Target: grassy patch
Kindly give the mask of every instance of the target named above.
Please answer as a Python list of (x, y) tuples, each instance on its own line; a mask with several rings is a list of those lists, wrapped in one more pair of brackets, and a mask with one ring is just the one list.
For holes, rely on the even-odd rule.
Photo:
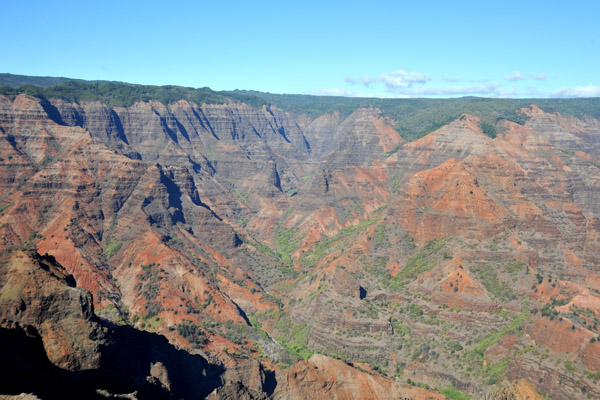
[(42, 168), (47, 166), (53, 162), (54, 162), (54, 158), (50, 156), (45, 156), (40, 163), (40, 167), (42, 167)]
[(401, 321), (393, 317), (391, 320), (391, 322), (394, 332), (395, 335), (398, 335), (402, 337), (407, 336), (412, 336), (412, 334), (410, 328)]
[(569, 371), (572, 372), (578, 372), (578, 368), (571, 363), (571, 361), (565, 361), (564, 364), (565, 368)]
[(0, 215), (8, 208), (13, 204), (11, 202), (8, 202), (0, 204)]
[(509, 301), (515, 299), (516, 297), (512, 291), (509, 284), (505, 282), (500, 282), (498, 278), (497, 273), (492, 267), (488, 266), (474, 267), (473, 271), (477, 273), (482, 283), (488, 292), (492, 294), (496, 297), (505, 301)]
[(269, 247), (263, 243), (258, 241), (254, 241), (249, 239), (243, 235), (239, 233), (238, 232), (238, 236), (244, 243), (248, 244), (253, 247), (262, 254), (274, 259), (277, 258), (277, 254)]
[(396, 175), (391, 175), (389, 182), (390, 182), (392, 192), (395, 193), (396, 193), (400, 190), (401, 184), (401, 180), (400, 176)]
[(445, 396), (450, 400), (466, 400), (470, 399), (470, 396), (462, 392), (451, 387), (447, 387), (449, 388), (439, 388), (437, 389), (439, 393), (443, 394)]
[(20, 295), (22, 290), (25, 285), (25, 283), (23, 282), (16, 285), (11, 285), (9, 279), (9, 283), (5, 286), (4, 286), (1, 294), (0, 295), (0, 300), (10, 300), (15, 299)]
[(482, 370), (482, 374), (487, 378), (487, 383), (491, 385), (499, 383), (504, 379), (508, 365), (509, 360), (507, 359), (497, 363), (491, 364), (486, 365)]
[(504, 331), (498, 331), (489, 334), (481, 340), (477, 346), (472, 350), (474, 354), (481, 358), (483, 358), (486, 350), (493, 345), (498, 342), (499, 339), (503, 337), (507, 333)]
[(493, 332), (489, 334), (480, 340), (478, 345), (473, 348), (469, 354), (473, 357), (477, 358), (481, 362), (484, 356), (485, 351), (490, 347), (499, 341), (504, 335), (512, 333), (516, 333), (522, 329), (522, 326), (525, 320), (529, 315), (529, 313), (522, 313), (516, 315), (512, 322), (501, 331)]
[(306, 323), (294, 323), (290, 318), (288, 314), (280, 310), (271, 310), (269, 311), (261, 312), (254, 315), (251, 319), (252, 324), (260, 328), (261, 321), (270, 321), (274, 322), (274, 330), (272, 333), (273, 337), (282, 345), (287, 352), (294, 356), (305, 360), (309, 358), (314, 354), (308, 347), (310, 328)]
[(274, 243), (278, 246), (277, 253), (280, 259), (288, 265), (292, 265), (291, 254), (296, 251), (300, 243), (301, 238), (297, 237), (298, 230), (293, 228), (280, 231), (274, 238)]
[(516, 262), (511, 262), (506, 264), (504, 267), (504, 271), (510, 274), (515, 274), (522, 271), (526, 273), (527, 271), (527, 266), (524, 262), (518, 261), (514, 261)]
[(386, 227), (384, 224), (380, 224), (376, 229), (374, 235), (374, 243), (375, 249), (382, 248), (380, 247), (385, 247), (385, 248), (389, 247), (389, 242), (386, 235)]
[(401, 288), (408, 281), (414, 279), (424, 272), (431, 270), (436, 265), (436, 261), (431, 259), (435, 255), (443, 248), (448, 239), (440, 239), (438, 240), (430, 240), (412, 256), (407, 261), (403, 269), (399, 271), (397, 275), (389, 281), (389, 286), (393, 288)]
[(104, 251), (104, 253), (105, 257), (109, 259), (115, 255), (120, 249), (122, 245), (119, 241), (119, 240), (115, 238), (110, 241)]
[(304, 360), (309, 359), (314, 353), (309, 350), (306, 345), (293, 341), (289, 341), (281, 340), (281, 338), (277, 338), (281, 345), (291, 354)]
[(332, 237), (324, 239), (318, 243), (308, 252), (303, 255), (300, 260), (301, 264), (306, 267), (314, 267), (321, 259), (335, 251), (341, 249), (353, 238), (363, 231), (368, 227), (381, 219), (381, 216), (378, 216), (362, 221), (358, 224), (346, 227), (338, 234)]

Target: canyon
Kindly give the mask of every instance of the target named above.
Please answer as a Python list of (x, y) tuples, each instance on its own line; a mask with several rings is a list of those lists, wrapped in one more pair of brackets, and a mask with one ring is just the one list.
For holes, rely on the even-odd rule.
[[(0, 96), (0, 344), (8, 361), (2, 363), (2, 395), (29, 393), (40, 398), (78, 398), (343, 399), (406, 399), (600, 398), (600, 126), (599, 99), (590, 99), (583, 112), (574, 112), (575, 105), (544, 100), (515, 105), (498, 99), (497, 107), (511, 111), (498, 117), (487, 98), (439, 104), (454, 110), (436, 126), (419, 125), (368, 98), (352, 107), (334, 102), (316, 112), (304, 111), (274, 95), (255, 93), (222, 93), (223, 98), (202, 102), (174, 93), (173, 99), (143, 98), (117, 104), (102, 96), (79, 98), (8, 88)], [(62, 88), (94, 88), (92, 83), (73, 83)]]

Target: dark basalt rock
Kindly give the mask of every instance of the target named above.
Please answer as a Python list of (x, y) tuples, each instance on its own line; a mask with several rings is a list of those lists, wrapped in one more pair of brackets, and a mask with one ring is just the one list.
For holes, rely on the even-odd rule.
[(0, 392), (6, 394), (32, 393), (43, 399), (88, 398), (103, 398), (132, 393), (135, 398), (203, 398), (221, 384), (222, 367), (209, 363), (205, 358), (174, 347), (162, 336), (99, 320), (94, 314), (90, 292), (75, 287), (74, 281), (51, 256), (41, 256), (19, 251), (0, 255), (0, 283), (2, 290), (0, 305), (0, 351), (2, 355)]

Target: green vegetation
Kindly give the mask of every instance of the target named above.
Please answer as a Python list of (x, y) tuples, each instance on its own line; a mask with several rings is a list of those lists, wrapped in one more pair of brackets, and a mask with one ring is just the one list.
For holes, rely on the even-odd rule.
[(516, 315), (511, 323), (502, 330), (490, 333), (478, 341), (479, 344), (474, 347), (469, 353), (469, 357), (478, 359), (481, 362), (484, 356), (485, 351), (490, 347), (498, 342), (501, 338), (507, 334), (515, 333), (521, 330), (523, 323), (530, 313), (521, 313)]
[[(600, 103), (595, 99), (501, 99), (470, 97), (447, 99), (389, 99), (277, 94), (249, 91), (214, 91), (209, 88), (194, 88), (175, 86), (161, 86), (139, 85), (115, 82), (70, 80), (66, 78), (51, 78), (12, 76), (1, 74), (0, 85), (0, 94), (11, 96), (23, 93), (43, 98), (61, 98), (77, 102), (98, 100), (112, 107), (121, 106), (129, 106), (139, 101), (156, 100), (168, 105), (182, 99), (199, 104), (208, 103), (225, 103), (229, 101), (237, 101), (244, 102), (258, 108), (270, 104), (298, 115), (305, 113), (314, 117), (338, 111), (342, 120), (360, 107), (374, 107), (395, 122), (394, 128), (407, 140), (415, 140), (457, 119), (464, 113), (475, 115), (481, 119), (480, 127), (485, 134), (493, 138), (497, 133), (497, 123), (503, 119), (523, 124), (528, 118), (518, 110), (533, 104), (548, 112), (559, 112), (577, 117), (588, 115), (600, 119)], [(392, 155), (399, 147), (387, 154)]]
[(428, 343), (422, 343), (412, 354), (411, 358), (413, 361), (416, 360), (422, 362), (424, 362), (431, 358), (435, 357), (436, 353), (432, 350), (431, 345)]
[(16, 284), (11, 281), (9, 281), (3, 288), (0, 294), (0, 300), (8, 300), (17, 299), (19, 295), (21, 295), (22, 290), (25, 285), (25, 282), (21, 282)]
[(522, 329), (523, 324), (530, 313), (522, 313), (516, 315), (513, 319), (510, 324), (500, 331), (493, 332), (477, 340), (478, 344), (466, 354), (466, 358), (471, 364), (471, 368), (478, 368), (480, 376), (484, 378), (488, 384), (495, 384), (500, 382), (504, 379), (509, 360), (508, 358), (496, 363), (492, 363), (484, 365), (483, 361), (486, 350), (498, 342), (503, 337), (508, 334), (515, 334)]
[(430, 240), (412, 256), (408, 259), (404, 268), (400, 270), (396, 276), (392, 281), (392, 286), (402, 286), (403, 282), (414, 279), (422, 273), (431, 269), (435, 266), (436, 262), (431, 258), (443, 248), (447, 240), (448, 239), (441, 239), (437, 240)]
[(243, 191), (238, 190), (234, 182), (229, 179), (224, 179), (228, 184), (229, 185), (229, 189), (234, 196), (240, 201), (244, 203), (247, 203), (249, 198), (249, 193), (241, 192)]
[(504, 264), (503, 270), (506, 272), (510, 274), (515, 274), (522, 271), (522, 272), (527, 273), (527, 264), (521, 261), (513, 261), (515, 262), (510, 262), (505, 265)]
[(600, 102), (594, 99), (500, 99), (469, 97), (450, 99), (394, 99), (350, 98), (326, 96), (282, 95), (249, 91), (237, 91), (233, 93), (253, 95), (271, 103), (284, 110), (299, 114), (305, 113), (315, 116), (338, 111), (343, 119), (359, 107), (376, 107), (395, 122), (394, 128), (407, 140), (415, 140), (457, 119), (464, 112), (481, 118), (483, 132), (491, 137), (495, 137), (497, 121), (507, 120), (524, 125), (528, 118), (517, 110), (534, 104), (546, 112), (559, 112), (577, 117), (588, 115), (600, 119)]
[[(328, 96), (282, 95), (249, 91), (239, 91), (235, 93), (243, 93), (259, 97), (285, 110), (298, 114), (306, 113), (310, 115), (317, 116), (338, 111), (341, 118), (345, 118), (358, 108), (363, 107), (375, 107), (381, 110), (384, 116), (388, 116), (395, 121), (395, 128), (406, 140), (414, 140), (427, 134), (456, 119), (463, 113), (468, 113), (479, 117), (487, 124), (494, 126), (498, 120), (507, 119), (521, 124), (526, 121), (526, 117), (516, 111), (537, 101), (529, 99), (491, 99), (471, 97), (467, 97), (456, 99), (386, 99), (364, 98), (349, 98)], [(600, 105), (586, 105), (593, 102), (585, 102), (587, 114), (592, 112), (600, 115)], [(579, 110), (582, 106), (576, 105), (574, 109)], [(566, 109), (561, 104), (557, 108)]]
[(402, 337), (407, 336), (411, 336), (412, 334), (410, 328), (401, 321), (394, 317), (392, 317), (390, 322), (391, 322), (394, 332), (395, 335), (398, 335)]
[(419, 305), (412, 303), (408, 305), (408, 312), (411, 317), (414, 318), (418, 317), (423, 315), (424, 313), (422, 309)]
[(386, 236), (386, 228), (385, 224), (381, 224), (379, 225), (378, 225), (374, 233), (374, 245), (375, 249), (378, 249), (382, 247), (388, 247), (389, 245), (389, 241)]
[(255, 96), (234, 92), (216, 92), (208, 88), (197, 89), (172, 85), (162, 86), (140, 85), (123, 83), (105, 82), (68, 81), (58, 85), (47, 87), (41, 87), (28, 84), (15, 88), (6, 86), (0, 87), (0, 94), (12, 96), (23, 93), (42, 98), (60, 98), (75, 102), (92, 101), (98, 100), (112, 107), (130, 106), (139, 101), (148, 101), (153, 100), (168, 104), (174, 103), (180, 100), (187, 100), (197, 104), (210, 103), (221, 104), (231, 100), (243, 102), (258, 107), (264, 105), (265, 101)]
[(485, 351), (494, 344), (507, 333), (504, 331), (498, 331), (490, 334), (483, 338), (475, 348), (471, 351), (479, 357), (483, 358)]
[(57, 77), (43, 77), (20, 75), (13, 74), (7, 73), (0, 73), (0, 86), (6, 86), (16, 88), (25, 85), (33, 85), (43, 87), (58, 85), (70, 81), (78, 81), (78, 80), (69, 78)]
[(496, 138), (497, 134), (496, 126), (493, 124), (485, 121), (481, 121), (480, 123), (480, 127), (483, 133), (491, 138)]
[(593, 380), (595, 384), (596, 383), (600, 380), (600, 371), (595, 372), (591, 372), (586, 370), (585, 373), (585, 374), (587, 378)]
[(464, 349), (462, 345), (460, 343), (456, 342), (455, 342), (450, 345), (451, 353), (455, 353), (456, 352), (461, 351)]
[[(401, 185), (401, 179), (397, 174), (396, 176), (395, 174), (390, 176), (389, 180), (391, 187), (391, 189), (393, 193), (397, 193), (400, 189)], [(388, 155), (389, 157), (389, 153), (385, 153)]]
[(178, 334), (187, 340), (191, 344), (193, 348), (199, 348), (206, 342), (206, 338), (203, 332), (200, 327), (194, 324), (188, 320), (183, 320), (183, 322), (177, 325), (177, 330)]
[(297, 237), (298, 231), (299, 230), (291, 228), (293, 229), (286, 229), (281, 231), (274, 237), (274, 241), (278, 247), (278, 255), (287, 265), (292, 265), (291, 254), (298, 248), (301, 238)]
[(100, 316), (104, 319), (107, 319), (115, 323), (125, 325), (130, 325), (129, 315), (129, 311), (125, 305), (120, 301), (117, 303), (109, 303), (102, 308), (95, 308), (96, 314)]
[(161, 321), (159, 317), (157, 317), (155, 313), (145, 315), (140, 318), (134, 315), (135, 322), (140, 319), (140, 327), (145, 330), (151, 332), (156, 332), (161, 325)]
[(559, 149), (561, 152), (565, 154), (570, 156), (574, 156), (576, 154), (572, 151), (561, 149)]
[(47, 166), (53, 162), (54, 162), (54, 158), (50, 156), (45, 156), (40, 163), (40, 165), (42, 168)]
[(146, 301), (145, 308), (147, 312), (146, 317), (149, 318), (159, 314), (163, 309), (159, 302), (155, 300), (160, 295), (160, 281), (165, 277), (160, 275), (163, 272), (159, 265), (155, 264), (150, 264), (148, 265), (141, 265), (142, 272), (139, 275), (140, 282), (136, 284), (135, 289), (139, 295), (143, 296)]
[(571, 301), (572, 297), (568, 297), (560, 300), (553, 298), (552, 297), (551, 302), (545, 304), (540, 311), (542, 316), (547, 317), (554, 319), (559, 314), (555, 307), (563, 306), (567, 304)]
[(277, 338), (281, 345), (290, 353), (302, 359), (306, 360), (311, 357), (314, 353), (309, 350), (307, 346), (308, 342), (308, 334), (310, 329), (307, 325), (303, 324), (304, 325), (295, 326), (292, 330), (292, 334), (293, 338), (289, 341), (282, 338)]
[(5, 203), (0, 203), (0, 215), (8, 208), (13, 204), (11, 202), (7, 202)]
[(499, 383), (504, 379), (509, 360), (507, 359), (497, 363), (485, 365), (482, 370), (482, 374), (487, 377), (487, 383), (491, 385)]
[[(376, 256), (372, 263), (364, 266), (364, 270), (370, 274), (378, 278), (381, 283), (386, 287), (397, 291), (401, 290), (407, 282), (414, 279), (424, 272), (431, 270), (437, 264), (439, 257), (439, 253), (448, 239), (430, 240), (411, 257), (407, 261), (403, 269), (399, 271), (396, 276), (391, 276), (387, 267), (389, 260), (389, 256)], [(375, 249), (382, 245), (389, 245), (389, 241), (385, 236), (385, 226), (381, 225), (375, 231)], [(411, 239), (407, 237), (405, 244), (414, 249), (414, 246)], [(448, 256), (445, 252), (441, 257)]]
[(155, 317), (161, 312), (164, 310), (160, 304), (161, 303), (159, 303), (155, 301), (148, 301), (145, 305), (146, 313), (146, 315), (142, 316), (146, 319), (151, 319)]
[(260, 265), (256, 272), (257, 279), (264, 279), (271, 280), (275, 278), (279, 280), (284, 279), (294, 279), (298, 276), (298, 272), (293, 268), (293, 264), (290, 255), (296, 249), (292, 250), (293, 247), (301, 238), (294, 238), (290, 232), (278, 236), (279, 239), (275, 238), (276, 245), (278, 240), (283, 249), (280, 247), (274, 249), (259, 241), (251, 240), (238, 232), (238, 236), (243, 242), (253, 247), (260, 253), (271, 259), (274, 263), (264, 264)]
[(281, 310), (271, 310), (257, 313), (250, 318), (252, 324), (260, 330), (260, 324), (264, 321), (273, 321), (275, 329), (274, 337), (288, 353), (298, 358), (307, 359), (314, 354), (308, 347), (310, 328), (306, 323), (295, 323), (290, 320), (289, 315)]
[(488, 266), (482, 266), (478, 267), (473, 267), (472, 270), (478, 274), (481, 281), (488, 292), (492, 294), (496, 297), (505, 301), (509, 301), (515, 299), (516, 297), (512, 291), (510, 285), (505, 282), (501, 282), (498, 278), (497, 273), (492, 267)]
[(42, 238), (42, 236), (36, 231), (31, 231), (29, 235), (27, 240), (22, 243), (21, 248), (24, 250), (32, 251), (36, 250), (36, 246), (35, 244), (36, 240)]
[[(266, 333), (260, 329), (259, 325), (255, 326), (250, 326), (243, 324), (235, 323), (231, 321), (227, 321), (218, 326), (217, 332), (229, 340), (239, 345), (245, 345), (246, 341), (251, 340), (256, 341), (258, 337), (266, 337)], [(255, 320), (251, 323), (254, 325), (257, 321)]]
[(349, 240), (355, 237), (369, 226), (381, 219), (381, 216), (375, 216), (375, 217), (362, 221), (358, 224), (346, 227), (338, 234), (332, 237), (323, 239), (318, 243), (309, 251), (303, 255), (300, 259), (301, 264), (306, 267), (313, 267), (328, 254), (343, 248)]
[(437, 391), (445, 396), (450, 400), (466, 400), (470, 399), (470, 396), (462, 392), (451, 387), (446, 387), (448, 388), (438, 388)]
[(572, 372), (577, 372), (578, 370), (578, 368), (577, 367), (573, 365), (571, 361), (566, 360), (564, 363), (565, 368), (569, 371)]
[(263, 254), (274, 259), (278, 258), (277, 257), (277, 254), (269, 247), (263, 243), (258, 241), (254, 241), (249, 239), (245, 236), (239, 233), (238, 232), (238, 236), (242, 242), (249, 244), (262, 254)]
[(111, 240), (110, 240), (104, 251), (104, 253), (105, 257), (109, 259), (115, 255), (118, 252), (122, 245), (119, 241), (119, 240), (115, 238)]

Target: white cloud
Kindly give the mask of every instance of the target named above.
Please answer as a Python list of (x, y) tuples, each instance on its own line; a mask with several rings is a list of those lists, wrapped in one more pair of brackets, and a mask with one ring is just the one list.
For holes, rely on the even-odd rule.
[(354, 97), (361, 97), (357, 96), (357, 92), (345, 90), (346, 89), (332, 88), (325, 88), (321, 89), (310, 91), (303, 93), (308, 95), (327, 96), (333, 96)]
[[(487, 96), (494, 97), (516, 95), (516, 89), (512, 88), (509, 91), (500, 89), (501, 84), (496, 82), (489, 82), (489, 80), (482, 80), (482, 83), (467, 85), (442, 85), (442, 86), (426, 83), (432, 80), (428, 74), (423, 72), (408, 72), (404, 70), (397, 70), (390, 73), (382, 74), (375, 76), (365, 75), (357, 79), (351, 78), (346, 78), (346, 81), (353, 84), (361, 84), (367, 87), (371, 87), (376, 84), (384, 85), (385, 94), (367, 94), (348, 91), (341, 89), (322, 89), (311, 94), (324, 95), (337, 95), (357, 97), (414, 97), (437, 96)], [(444, 77), (441, 81), (450, 82), (456, 82), (460, 79), (449, 77)]]
[(318, 89), (304, 94), (324, 96), (360, 97), (369, 98), (403, 98), (436, 97), (479, 96), (483, 97), (504, 98), (534, 97), (549, 98), (549, 97), (560, 98), (600, 97), (600, 86), (591, 84), (586, 86), (563, 87), (552, 92), (541, 91), (534, 86), (528, 86), (524, 88), (518, 88), (515, 86), (505, 87), (501, 82), (489, 82), (489, 83), (458, 85), (444, 85), (440, 86), (431, 84), (426, 84), (414, 85), (410, 87), (397, 87), (391, 88), (386, 86), (385, 92), (372, 93), (336, 88), (332, 88)]
[(330, 96), (353, 97), (376, 98), (390, 98), (407, 97), (405, 96), (401, 96), (390, 93), (367, 93), (354, 91), (350, 91), (345, 89), (333, 88), (324, 88), (306, 92), (304, 94), (308, 95), (323, 96)]
[(518, 81), (522, 80), (531, 79), (541, 81), (543, 81), (547, 79), (547, 75), (544, 73), (533, 74), (523, 75), (520, 71), (516, 71), (511, 74), (507, 75), (504, 76), (504, 79), (508, 81)]
[(594, 85), (567, 87), (560, 88), (552, 92), (542, 91), (534, 85), (526, 86), (518, 81), (543, 81), (547, 79), (547, 73), (529, 74), (525, 75), (517, 70), (511, 74), (503, 76), (505, 81), (515, 82), (514, 86), (502, 81), (492, 81), (485, 79), (469, 80), (470, 83), (460, 84), (451, 84), (461, 81), (457, 78), (444, 76), (437, 82), (429, 82), (433, 79), (425, 72), (408, 72), (404, 70), (397, 70), (392, 72), (375, 76), (365, 75), (359, 78), (346, 78), (346, 82), (365, 86), (370, 90), (360, 91), (337, 88), (324, 88), (305, 93), (313, 95), (376, 98), (403, 98), (475, 96), (501, 98), (544, 97), (568, 98), (573, 97), (600, 97), (600, 86)]
[[(544, 97), (544, 93), (540, 92), (537, 87), (531, 86), (527, 86), (522, 93), (522, 96), (527, 97)], [(548, 97), (547, 93), (546, 95), (545, 93), (545, 97)]]
[(491, 93), (490, 92), (490, 97), (509, 98), (515, 98), (519, 96), (519, 92), (515, 86), (508, 88), (503, 88), (499, 87), (496, 89)]
[(547, 79), (547, 74), (543, 73), (538, 73), (540, 74), (536, 74), (528, 75), (528, 77), (535, 80), (544, 81)]
[(390, 73), (382, 74), (373, 77), (368, 75), (364, 75), (358, 79), (352, 78), (346, 78), (347, 82), (355, 84), (362, 84), (368, 87), (372, 84), (377, 83), (381, 83), (385, 85), (388, 90), (400, 88), (409, 88), (416, 84), (422, 84), (431, 80), (431, 78), (428, 74), (421, 72), (408, 72), (404, 70), (397, 70)]
[(487, 83), (489, 84), (473, 85), (463, 85), (441, 86), (435, 86), (429, 85), (403, 89), (394, 90), (393, 93), (408, 95), (412, 97), (425, 96), (443, 96), (460, 95), (464, 96), (475, 95), (486, 95), (490, 96), (495, 95), (500, 95), (499, 91), (500, 83)]
[(527, 79), (518, 71), (516, 71), (509, 75), (505, 75), (504, 79), (510, 81), (517, 81)]
[(600, 86), (590, 84), (586, 86), (564, 87), (550, 93), (550, 97), (567, 98), (590, 97), (600, 97)]
[(475, 96), (502, 97), (517, 96), (516, 88), (502, 89), (500, 83), (487, 83), (489, 84), (471, 85), (459, 85), (443, 86), (423, 85), (406, 88), (387, 89), (385, 93), (368, 93), (351, 91), (344, 89), (332, 88), (320, 89), (305, 93), (306, 94), (324, 96), (364, 97), (377, 98), (407, 98), (437, 96)]

